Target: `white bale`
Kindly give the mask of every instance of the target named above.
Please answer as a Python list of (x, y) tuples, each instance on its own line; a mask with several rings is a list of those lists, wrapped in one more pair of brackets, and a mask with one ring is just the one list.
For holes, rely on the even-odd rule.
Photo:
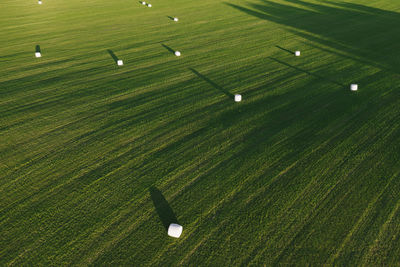
[(181, 56), (181, 52), (179, 51), (175, 51), (175, 55), (177, 56)]
[(235, 102), (240, 102), (242, 100), (242, 96), (239, 94), (235, 94), (234, 97)]
[(36, 58), (40, 58), (41, 57), (41, 53), (40, 52), (36, 52), (35, 55)]
[(42, 1), (38, 1), (38, 4), (42, 4)]
[(295, 56), (300, 56), (301, 52), (299, 51), (295, 51)]
[(118, 60), (117, 63), (118, 66), (122, 66), (123, 65), (123, 61), (122, 60)]
[(149, 7), (152, 7), (152, 5), (150, 4), (146, 5)]
[(173, 223), (172, 222), (169, 226), (168, 231), (168, 235), (172, 237), (179, 238), (183, 230), (183, 227), (181, 225)]
[(358, 89), (358, 84), (351, 84), (350, 88), (352, 92), (353, 91), (357, 91)]
[(146, 1), (145, 3), (143, 0), (142, 5), (146, 5)]
[(177, 22), (178, 20), (178, 18), (174, 17), (173, 20)]

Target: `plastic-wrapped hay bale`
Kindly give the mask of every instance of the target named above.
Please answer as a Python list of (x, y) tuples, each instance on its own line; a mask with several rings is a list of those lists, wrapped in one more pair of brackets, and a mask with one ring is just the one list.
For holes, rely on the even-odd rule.
[(42, 3), (43, 2), (39, 0), (38, 3), (39, 4), (41, 5)]
[(358, 89), (358, 84), (351, 84), (350, 88), (352, 92), (353, 91), (357, 91)]
[(118, 60), (117, 63), (118, 66), (123, 66), (123, 61), (122, 60)]
[(301, 52), (299, 51), (295, 51), (295, 56), (300, 56)]
[(179, 51), (175, 51), (175, 55), (179, 57), (180, 55), (181, 57), (181, 52)]
[(41, 53), (39, 52), (35, 52), (35, 56), (36, 58), (40, 58), (41, 57)]
[(149, 7), (152, 7), (152, 5), (150, 4), (146, 5)]
[(174, 17), (173, 19), (176, 23), (178, 20), (178, 18)]
[(142, 3), (141, 1), (142, 5), (146, 5), (146, 2), (143, 1)]
[(242, 100), (242, 96), (239, 94), (235, 94), (234, 97), (235, 102), (240, 102)]
[(173, 223), (172, 222), (169, 226), (168, 231), (168, 235), (172, 237), (179, 238), (183, 230), (183, 227), (181, 225)]

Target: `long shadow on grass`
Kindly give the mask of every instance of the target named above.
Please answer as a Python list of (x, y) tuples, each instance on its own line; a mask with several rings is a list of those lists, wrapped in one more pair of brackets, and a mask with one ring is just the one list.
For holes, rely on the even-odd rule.
[(116, 64), (118, 62), (118, 58), (112, 50), (108, 49), (107, 51), (113, 59), (115, 62)]
[(151, 198), (155, 207), (157, 213), (162, 223), (166, 230), (168, 230), (169, 225), (172, 223), (178, 223), (178, 221), (175, 214), (167, 201), (161, 192), (161, 191), (156, 188), (156, 187), (152, 186), (149, 190)]
[(36, 45), (35, 50), (35, 52), (39, 52), (40, 54), (41, 50), (40, 45)]
[(196, 75), (213, 86), (215, 88), (219, 90), (225, 94), (227, 96), (232, 99), (234, 99), (234, 95), (220, 86), (197, 71), (195, 69), (189, 68), (189, 70), (193, 72)]
[(170, 47), (164, 44), (161, 44), (161, 45), (173, 54), (175, 54), (175, 50), (174, 50)]
[(277, 48), (282, 50), (291, 54), (295, 54), (295, 52), (290, 50), (277, 45), (276, 46)]
[[(144, 118), (151, 119), (164, 110), (164, 107), (156, 105), (152, 110), (147, 109), (142, 113), (122, 118), (116, 121), (115, 120), (108, 124), (103, 124), (101, 128), (87, 132), (72, 139), (68, 142), (61, 145), (73, 150), (78, 146), (85, 146), (93, 140), (99, 138), (101, 139), (106, 136), (110, 136), (114, 135), (116, 131), (120, 132), (120, 129), (129, 129), (136, 123)], [(138, 147), (133, 148), (110, 160), (105, 161), (98, 167), (91, 170), (84, 175), (79, 177), (79, 179), (71, 180), (58, 189), (63, 191), (80, 188), (86, 186), (95, 181), (98, 177), (103, 176), (127, 162), (137, 157), (137, 152), (145, 153), (145, 147), (141, 145), (139, 150)], [(167, 154), (168, 156), (179, 151), (179, 144), (183, 142), (185, 143), (193, 138), (198, 137), (203, 134), (205, 129), (202, 129), (172, 143), (162, 150), (154, 154), (147, 160), (143, 163), (146, 167), (141, 170), (143, 175), (150, 169), (154, 172), (154, 166), (150, 164), (154, 162), (154, 158), (158, 159), (158, 164), (160, 164), (160, 158)], [(151, 136), (153, 140), (156, 140), (165, 134), (170, 129), (161, 126), (146, 134), (142, 139), (145, 139)], [(168, 123), (174, 127), (178, 127), (177, 124), (184, 124), (185, 118), (189, 116), (192, 121), (197, 116), (193, 114), (188, 114)], [(31, 160), (30, 164), (25, 164), (24, 169), (39, 163), (45, 157), (41, 156)], [(18, 203), (25, 201), (30, 198), (36, 196), (41, 193), (37, 192), (22, 198)], [(151, 99), (147, 97), (134, 102), (136, 106), (142, 103), (151, 101)], [(53, 132), (65, 130), (64, 126), (52, 131), (48, 132), (43, 135), (53, 134)], [(0, 216), (14, 207), (10, 206), (2, 210)], [(163, 98), (163, 95), (154, 96), (154, 92), (152, 92), (154, 98)], [(197, 111), (198, 114), (203, 114), (202, 109)], [(55, 184), (51, 183), (46, 188), (50, 188)], [(133, 102), (129, 102), (124, 104), (131, 106)], [(162, 168), (167, 174), (169, 169)], [(209, 105), (203, 109), (212, 109)], [(44, 136), (36, 136), (35, 139), (39, 139)], [(122, 147), (117, 147), (114, 151), (118, 151)], [(140, 144), (140, 139), (135, 140)], [(4, 151), (0, 151), (0, 153), (7, 153)], [(76, 121), (70, 124), (74, 124), (78, 121)], [(7, 150), (11, 151), (12, 147)], [(82, 121), (86, 120), (85, 117)]]
[(345, 85), (333, 80), (327, 78), (311, 72), (300, 68), (289, 64), (280, 60), (270, 57), (268, 57), (272, 60), (276, 62), (286, 66), (294, 69), (300, 72), (302, 72), (319, 79), (327, 81), (335, 84), (344, 88), (345, 86)]
[(261, 4), (248, 4), (248, 7), (241, 6), (225, 2), (225, 4), (249, 15), (265, 20), (280, 24), (290, 28), (289, 31), (304, 38), (356, 56), (361, 59), (369, 59), (374, 66), (399, 74), (400, 72), (400, 62), (397, 57), (399, 48), (400, 38), (400, 14), (395, 12), (354, 4), (346, 3), (324, 2), (324, 4), (319, 4), (311, 3), (299, 0), (283, 0), (278, 3), (267, 0), (261, 0)]

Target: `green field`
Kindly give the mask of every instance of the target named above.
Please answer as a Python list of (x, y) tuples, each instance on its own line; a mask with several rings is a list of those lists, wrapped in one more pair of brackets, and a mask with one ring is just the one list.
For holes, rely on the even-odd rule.
[[(285, 265), (400, 266), (400, 1), (396, 0), (168, 0), (151, 0), (151, 9), (134, 0), (44, 0), (41, 6), (34, 0), (2, 0), (0, 8), (0, 265), (23, 266), (61, 265), (188, 266)], [(174, 217), (185, 229), (179, 239), (168, 237), (165, 227)], [(243, 94), (240, 104), (233, 101), (232, 94)], [(111, 54), (124, 61), (124, 66), (118, 67)], [(350, 92), (352, 82), (360, 85), (357, 92)], [(35, 58), (36, 46), (40, 46), (42, 58)], [(170, 50), (179, 50), (183, 55), (177, 58)], [(300, 58), (293, 55), (295, 50), (301, 50)], [(171, 21), (172, 16), (179, 17), (179, 22)]]

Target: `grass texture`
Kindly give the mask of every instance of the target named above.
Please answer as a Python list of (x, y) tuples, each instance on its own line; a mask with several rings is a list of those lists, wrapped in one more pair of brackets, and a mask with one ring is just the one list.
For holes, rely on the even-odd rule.
[[(298, 265), (400, 265), (400, 2), (391, 0), (250, 0), (246, 1), (208, 0), (154, 0), (150, 9), (137, 1), (117, 0), (44, 0), (42, 5), (27, 0), (2, 0), (0, 12), (0, 201), (0, 266), (78, 265), (220, 266), (289, 264)], [(166, 226), (175, 219), (185, 228), (180, 239), (167, 237)], [(242, 93), (243, 101), (235, 104), (232, 95)], [(358, 93), (348, 90), (351, 83), (360, 84)], [(124, 60), (124, 66), (117, 67), (116, 59)], [(183, 54), (180, 58), (172, 55), (177, 49)], [(33, 57), (36, 50), (42, 53), (41, 59)], [(293, 55), (295, 50), (301, 50), (300, 58)]]

